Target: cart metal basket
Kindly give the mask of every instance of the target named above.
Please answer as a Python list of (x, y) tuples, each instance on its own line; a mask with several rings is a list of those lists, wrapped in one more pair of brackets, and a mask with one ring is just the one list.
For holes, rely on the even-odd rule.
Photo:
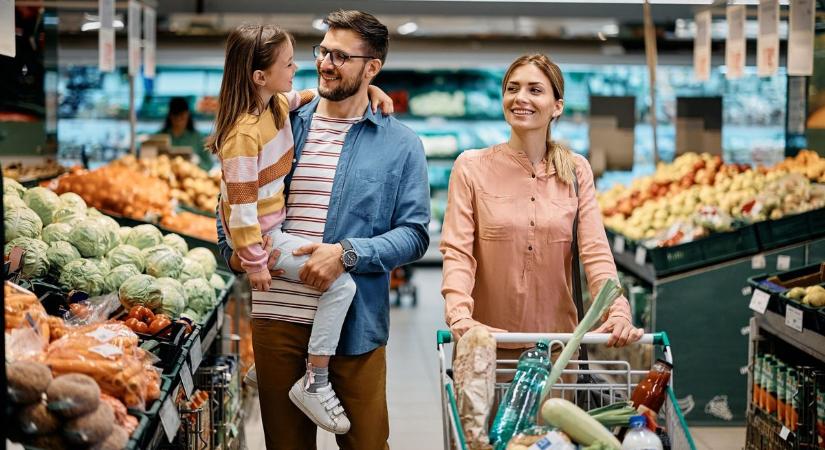
[[(576, 395), (574, 394), (596, 392), (603, 397), (608, 396), (611, 402), (629, 399), (633, 389), (647, 374), (648, 370), (633, 370), (628, 362), (612, 360), (571, 360), (570, 365), (588, 363), (589, 369), (566, 369), (561, 373), (571, 375), (590, 374), (600, 376), (608, 382), (597, 384), (567, 384), (560, 382), (553, 386), (551, 393), (554, 397), (564, 397), (579, 403), (579, 399), (591, 399), (593, 395)], [(441, 388), (444, 445), (445, 450), (468, 450), (459, 417), (451, 374), (451, 364), (446, 354), (445, 345), (452, 343), (452, 334), (446, 330), (439, 330), (437, 334)], [(674, 450), (697, 450), (673, 390), (673, 377), (671, 377), (665, 404), (658, 415), (665, 428), (670, 442), (670, 448)], [(557, 333), (547, 334), (525, 333), (493, 333), (497, 343), (515, 343), (532, 344), (543, 338), (550, 340), (552, 350), (561, 349), (571, 338), (573, 334)], [(653, 345), (661, 348), (664, 359), (672, 364), (670, 345), (666, 332), (645, 334), (640, 341), (632, 345)], [(518, 360), (497, 360), (496, 375), (514, 374)], [(582, 344), (607, 344), (610, 334), (588, 333), (583, 337)], [(504, 395), (510, 383), (496, 383), (495, 390), (497, 403)], [(581, 408), (588, 410), (600, 405), (578, 404)]]

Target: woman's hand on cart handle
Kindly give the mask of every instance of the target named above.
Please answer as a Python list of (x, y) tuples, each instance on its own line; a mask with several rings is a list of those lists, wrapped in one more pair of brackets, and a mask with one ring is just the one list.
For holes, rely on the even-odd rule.
[(450, 327), (453, 337), (454, 342), (457, 342), (467, 331), (476, 326), (483, 326), (491, 333), (505, 333), (508, 331), (488, 326), (481, 323), (470, 318), (464, 318), (456, 321)]
[(637, 341), (645, 334), (643, 329), (634, 327), (630, 320), (626, 316), (618, 314), (609, 316), (605, 322), (593, 332), (596, 333), (610, 333), (611, 336), (607, 344), (608, 347), (622, 347)]

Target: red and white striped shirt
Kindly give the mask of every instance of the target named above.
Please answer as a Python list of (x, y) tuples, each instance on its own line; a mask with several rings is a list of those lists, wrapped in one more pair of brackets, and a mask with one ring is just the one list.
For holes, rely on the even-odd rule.
[[(357, 123), (361, 118), (336, 119), (314, 114), (300, 158), (295, 168), (290, 185), (286, 218), (282, 228), (284, 232), (305, 238), (313, 242), (322, 242), (329, 203), (338, 162), (345, 138), (353, 124)], [(304, 323), (312, 323), (320, 293), (312, 288), (291, 280), (275, 278), (268, 293), (257, 295), (253, 302), (252, 317)]]

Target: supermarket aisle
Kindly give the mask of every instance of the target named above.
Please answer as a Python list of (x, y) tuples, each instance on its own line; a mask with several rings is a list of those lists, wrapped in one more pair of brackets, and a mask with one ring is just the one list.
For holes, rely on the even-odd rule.
[[(391, 318), (391, 333), (388, 351), (388, 395), (390, 419), (390, 445), (393, 450), (433, 450), (443, 448), (441, 426), (440, 401), (437, 374), (438, 368), (435, 349), (435, 331), (443, 326), (443, 301), (440, 295), (441, 269), (422, 269), (414, 273), (413, 280), (418, 289), (419, 301), (417, 308), (410, 307), (408, 301), (403, 308), (393, 308)], [(745, 434), (744, 428), (703, 428), (691, 430), (699, 450), (735, 450), (744, 448)], [(264, 448), (260, 421), (256, 408), (246, 427), (249, 450), (260, 450)], [(318, 442), (318, 450), (337, 450), (333, 436), (321, 431)]]

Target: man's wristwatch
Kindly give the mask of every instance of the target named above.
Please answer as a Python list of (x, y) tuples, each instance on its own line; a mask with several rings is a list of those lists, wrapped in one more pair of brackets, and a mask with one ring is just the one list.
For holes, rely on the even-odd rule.
[(358, 256), (354, 249), (352, 245), (348, 240), (344, 239), (339, 242), (343, 249), (343, 252), (341, 256), (341, 260), (345, 271), (348, 272), (352, 271), (356, 266), (358, 262)]

